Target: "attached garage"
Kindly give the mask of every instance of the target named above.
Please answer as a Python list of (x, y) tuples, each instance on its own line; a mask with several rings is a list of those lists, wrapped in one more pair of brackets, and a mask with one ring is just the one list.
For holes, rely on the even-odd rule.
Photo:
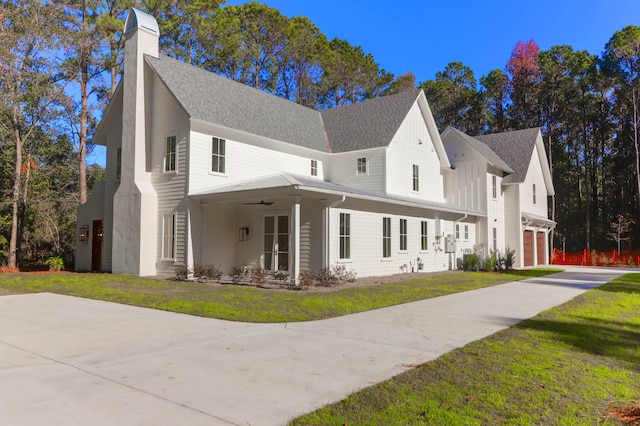
[(545, 233), (543, 232), (537, 232), (536, 238), (537, 258), (537, 265), (544, 265), (545, 263)]
[(534, 266), (533, 247), (534, 240), (533, 231), (525, 230), (523, 236), (523, 250), (524, 266)]

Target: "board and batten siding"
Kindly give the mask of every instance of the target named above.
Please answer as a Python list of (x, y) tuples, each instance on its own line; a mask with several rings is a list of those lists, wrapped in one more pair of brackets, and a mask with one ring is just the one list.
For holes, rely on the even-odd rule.
[[(487, 254), (494, 249), (493, 244), (493, 228), (497, 229), (497, 245), (496, 249), (504, 253), (507, 246), (505, 238), (505, 198), (504, 189), (502, 185), (503, 178), (500, 171), (488, 166), (488, 172), (485, 174), (486, 178), (485, 183), (486, 187), (487, 213), (487, 222), (486, 239), (483, 241), (488, 249)], [(496, 176), (496, 199), (493, 198), (493, 191), (492, 184), (493, 176)]]
[[(151, 108), (148, 117), (151, 131), (148, 136), (150, 149), (150, 158), (151, 182), (157, 194), (157, 211), (149, 214), (157, 214), (157, 242), (156, 253), (158, 274), (164, 275), (173, 273), (174, 261), (162, 259), (163, 227), (163, 216), (172, 213), (176, 213), (176, 228), (175, 243), (176, 251), (175, 264), (187, 264), (188, 258), (188, 204), (186, 196), (188, 187), (189, 123), (189, 117), (158, 77), (154, 74), (151, 82), (153, 99), (149, 104)], [(164, 172), (164, 161), (166, 146), (166, 137), (176, 136), (176, 171)]]
[[(364, 190), (382, 193), (386, 192), (385, 183), (385, 148), (372, 149), (335, 154), (330, 157), (329, 164), (327, 171), (327, 177), (329, 181), (340, 184)], [(359, 158), (366, 158), (367, 164), (367, 174), (357, 174), (357, 162)]]
[(447, 193), (446, 195), (447, 203), (453, 206), (481, 211), (486, 211), (487, 206), (485, 194), (486, 192), (486, 163), (478, 161), (464, 161), (456, 163), (456, 169), (451, 171), (446, 174), (446, 182)]
[[(311, 164), (311, 158), (266, 148), (236, 140), (226, 138), (220, 134), (196, 132), (192, 130), (190, 134), (190, 150), (189, 191), (196, 192), (211, 188), (264, 177), (282, 173), (287, 173), (305, 176), (310, 176)], [(225, 147), (225, 173), (212, 173), (212, 137), (219, 137), (226, 140)], [(318, 159), (318, 173), (319, 179), (323, 174), (323, 162)]]
[[(520, 199), (521, 211), (542, 216), (546, 218), (548, 214), (548, 195), (544, 179), (538, 151), (534, 147), (527, 174), (524, 183), (520, 185), (521, 187)], [(533, 203), (533, 183), (536, 187), (536, 204)]]
[(106, 138), (106, 142), (107, 150), (106, 155), (104, 212), (103, 225), (102, 269), (105, 271), (112, 271), (113, 230), (114, 196), (119, 186), (120, 182), (116, 175), (117, 163), (117, 151), (122, 145), (122, 107), (120, 102), (113, 110), (110, 115), (114, 120), (109, 123), (100, 123), (110, 130)]
[[(414, 197), (429, 201), (444, 202), (443, 177), (441, 171), (441, 164), (432, 140), (429, 134), (419, 103), (417, 101), (410, 110), (387, 148), (386, 159), (386, 193), (396, 195)], [(419, 191), (413, 191), (413, 165), (419, 166)]]
[[(411, 272), (412, 264), (416, 273), (418, 258), (422, 261), (424, 268), (421, 272), (443, 271), (448, 269), (448, 256), (442, 251), (435, 250), (436, 219), (433, 219), (348, 209), (335, 208), (330, 211), (330, 248), (331, 256), (329, 264), (334, 265), (339, 264), (355, 271), (358, 277), (379, 276), (401, 273), (403, 265), (407, 266), (407, 272)], [(350, 220), (351, 236), (350, 259), (339, 259), (339, 243), (340, 239), (339, 230), (340, 213), (347, 213), (351, 215)], [(391, 217), (391, 256), (383, 259), (383, 217)], [(400, 251), (400, 219), (407, 219), (407, 251)], [(421, 223), (424, 219), (428, 224), (428, 247), (426, 251), (421, 250)], [(451, 222), (446, 222), (442, 231), (451, 233), (453, 228)]]
[(505, 218), (504, 222), (505, 238), (505, 246), (515, 250), (516, 261), (514, 266), (518, 267), (522, 266), (523, 253), (521, 221), (520, 198), (520, 185), (504, 185), (504, 211)]

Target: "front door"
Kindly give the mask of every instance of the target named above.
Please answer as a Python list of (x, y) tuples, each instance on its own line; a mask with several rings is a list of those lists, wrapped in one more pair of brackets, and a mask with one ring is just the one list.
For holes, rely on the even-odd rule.
[(289, 215), (264, 216), (264, 243), (263, 248), (264, 269), (268, 271), (289, 271)]
[(94, 220), (92, 226), (92, 248), (91, 267), (91, 271), (95, 272), (99, 272), (101, 269), (101, 259), (102, 239), (103, 235), (102, 220)]

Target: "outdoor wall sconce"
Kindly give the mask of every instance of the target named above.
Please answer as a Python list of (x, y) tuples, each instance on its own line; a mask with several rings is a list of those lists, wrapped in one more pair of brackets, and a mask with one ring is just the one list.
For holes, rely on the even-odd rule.
[(84, 225), (79, 228), (79, 240), (84, 243), (88, 242), (88, 233), (89, 229), (88, 225)]
[(249, 228), (247, 227), (242, 227), (238, 229), (238, 237), (240, 242), (243, 242), (248, 241), (249, 232)]

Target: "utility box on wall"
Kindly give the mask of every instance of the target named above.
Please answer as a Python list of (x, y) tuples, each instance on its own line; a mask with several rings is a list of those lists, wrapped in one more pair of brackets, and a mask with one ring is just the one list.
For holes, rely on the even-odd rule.
[(454, 236), (450, 234), (446, 236), (445, 241), (445, 253), (455, 253), (456, 251), (456, 242)]

